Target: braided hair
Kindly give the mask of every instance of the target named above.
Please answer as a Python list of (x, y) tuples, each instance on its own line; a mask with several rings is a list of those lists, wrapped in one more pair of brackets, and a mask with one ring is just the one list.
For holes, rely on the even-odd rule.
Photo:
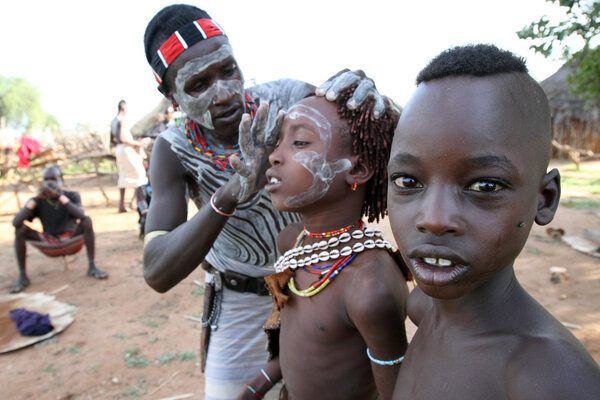
[(357, 86), (356, 84), (341, 91), (336, 99), (338, 114), (349, 125), (349, 135), (352, 142), (352, 155), (359, 155), (358, 163), (363, 163), (374, 170), (374, 174), (367, 184), (367, 190), (362, 209), (362, 215), (367, 216), (369, 222), (383, 218), (387, 213), (387, 166), (394, 133), (400, 114), (397, 107), (387, 98), (385, 110), (377, 120), (372, 115), (374, 99), (369, 97), (357, 108), (353, 110), (349, 109), (346, 104), (353, 94)]

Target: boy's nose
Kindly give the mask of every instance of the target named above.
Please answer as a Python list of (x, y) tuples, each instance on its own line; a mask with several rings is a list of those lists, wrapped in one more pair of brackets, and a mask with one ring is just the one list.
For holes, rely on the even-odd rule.
[(423, 233), (431, 233), (438, 236), (446, 234), (461, 235), (463, 232), (462, 218), (457, 194), (450, 188), (446, 187), (429, 187), (426, 191), (424, 196), (421, 201), (420, 210), (415, 221), (417, 230)]
[(271, 165), (276, 165), (281, 164), (281, 161), (279, 147), (276, 147), (273, 151), (269, 156), (269, 158), (268, 158)]

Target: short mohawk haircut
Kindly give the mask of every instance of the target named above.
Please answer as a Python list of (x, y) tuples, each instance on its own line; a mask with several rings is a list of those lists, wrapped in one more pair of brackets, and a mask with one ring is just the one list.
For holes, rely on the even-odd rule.
[(473, 76), (478, 77), (503, 73), (517, 72), (528, 73), (524, 58), (517, 56), (509, 51), (500, 49), (494, 45), (488, 44), (477, 44), (475, 45), (457, 46), (444, 51), (431, 60), (428, 64), (418, 75), (416, 79), (416, 84), (419, 85), (420, 83), (452, 76)]

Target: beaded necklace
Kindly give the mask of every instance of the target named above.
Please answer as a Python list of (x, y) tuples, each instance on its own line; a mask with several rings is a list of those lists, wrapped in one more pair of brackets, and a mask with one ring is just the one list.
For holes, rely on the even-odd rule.
[[(354, 253), (358, 253), (368, 249), (379, 248), (393, 249), (392, 245), (382, 238), (382, 233), (380, 229), (376, 228), (365, 228), (360, 230), (356, 230), (351, 233), (345, 232), (338, 237), (334, 237), (311, 244), (302, 245), (306, 236), (303, 230), (299, 235), (293, 248), (286, 251), (277, 261), (274, 266), (277, 273), (289, 268), (293, 270), (321, 262), (347, 257)], [(341, 244), (348, 243), (351, 239), (360, 240), (366, 237), (366, 240), (345, 246), (340, 250), (336, 248)]]
[[(290, 278), (287, 285), (291, 292), (301, 297), (311, 297), (323, 290), (344, 268), (352, 262), (359, 253), (367, 249), (376, 248), (393, 248), (390, 244), (381, 238), (382, 234), (380, 230), (363, 227), (363, 222), (359, 220), (356, 224), (333, 231), (322, 233), (312, 234), (304, 228), (298, 236), (292, 249), (288, 250), (278, 260), (275, 265), (276, 271), (280, 272), (288, 268), (294, 270), (299, 267), (310, 273), (321, 275), (321, 278), (312, 284), (306, 289), (300, 290), (295, 286), (294, 277)], [(307, 236), (322, 238), (330, 237), (328, 241), (323, 240), (309, 245), (303, 245), (304, 241)], [(357, 242), (350, 246), (345, 246), (341, 251), (334, 248), (353, 239), (359, 240), (364, 237), (368, 238), (363, 242)], [(319, 262), (327, 261), (330, 259), (336, 259), (335, 263), (324, 266), (313, 265)], [(351, 233), (347, 232), (358, 223), (359, 228)], [(298, 259), (296, 257), (311, 253), (311, 255)], [(323, 251), (330, 247), (335, 249), (328, 251)], [(318, 255), (317, 250), (323, 250)], [(376, 237), (376, 240), (370, 239)]]
[(327, 238), (335, 236), (337, 236), (350, 230), (356, 226), (357, 224), (361, 224), (360, 225), (358, 229), (362, 229), (362, 220), (360, 220), (350, 225), (332, 231), (315, 233), (309, 232), (306, 228), (306, 226), (303, 227), (303, 231), (306, 235), (310, 237), (323, 238)]
[(301, 297), (310, 297), (315, 295), (321, 291), (349, 264), (353, 261), (357, 254), (355, 253), (350, 256), (342, 258), (334, 263), (331, 269), (318, 281), (312, 284), (306, 289), (302, 290), (298, 290), (295, 285), (293, 276), (288, 282), (288, 288), (295, 294)]
[[(229, 163), (229, 157), (233, 155), (240, 155), (239, 143), (232, 146), (223, 146), (213, 142), (209, 142), (202, 132), (201, 127), (194, 121), (187, 117), (184, 121), (185, 127), (185, 134), (189, 142), (197, 152), (210, 159), (213, 164), (223, 171), (225, 171), (232, 175), (236, 172)], [(257, 107), (248, 94), (245, 92), (245, 109), (254, 119)]]

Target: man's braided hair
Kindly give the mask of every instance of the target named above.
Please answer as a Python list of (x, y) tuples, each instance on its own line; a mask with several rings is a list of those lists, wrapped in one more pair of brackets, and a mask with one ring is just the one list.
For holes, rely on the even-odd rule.
[(362, 215), (367, 216), (369, 222), (383, 218), (387, 213), (387, 166), (394, 133), (400, 114), (398, 109), (390, 100), (386, 99), (385, 109), (381, 116), (376, 120), (372, 114), (374, 99), (369, 97), (363, 102), (361, 106), (354, 110), (349, 109), (346, 104), (353, 95), (357, 85), (353, 85), (341, 91), (336, 101), (339, 115), (349, 126), (349, 134), (352, 141), (352, 155), (359, 155), (358, 163), (363, 163), (374, 170), (374, 174), (367, 184), (367, 188), (362, 210)]

